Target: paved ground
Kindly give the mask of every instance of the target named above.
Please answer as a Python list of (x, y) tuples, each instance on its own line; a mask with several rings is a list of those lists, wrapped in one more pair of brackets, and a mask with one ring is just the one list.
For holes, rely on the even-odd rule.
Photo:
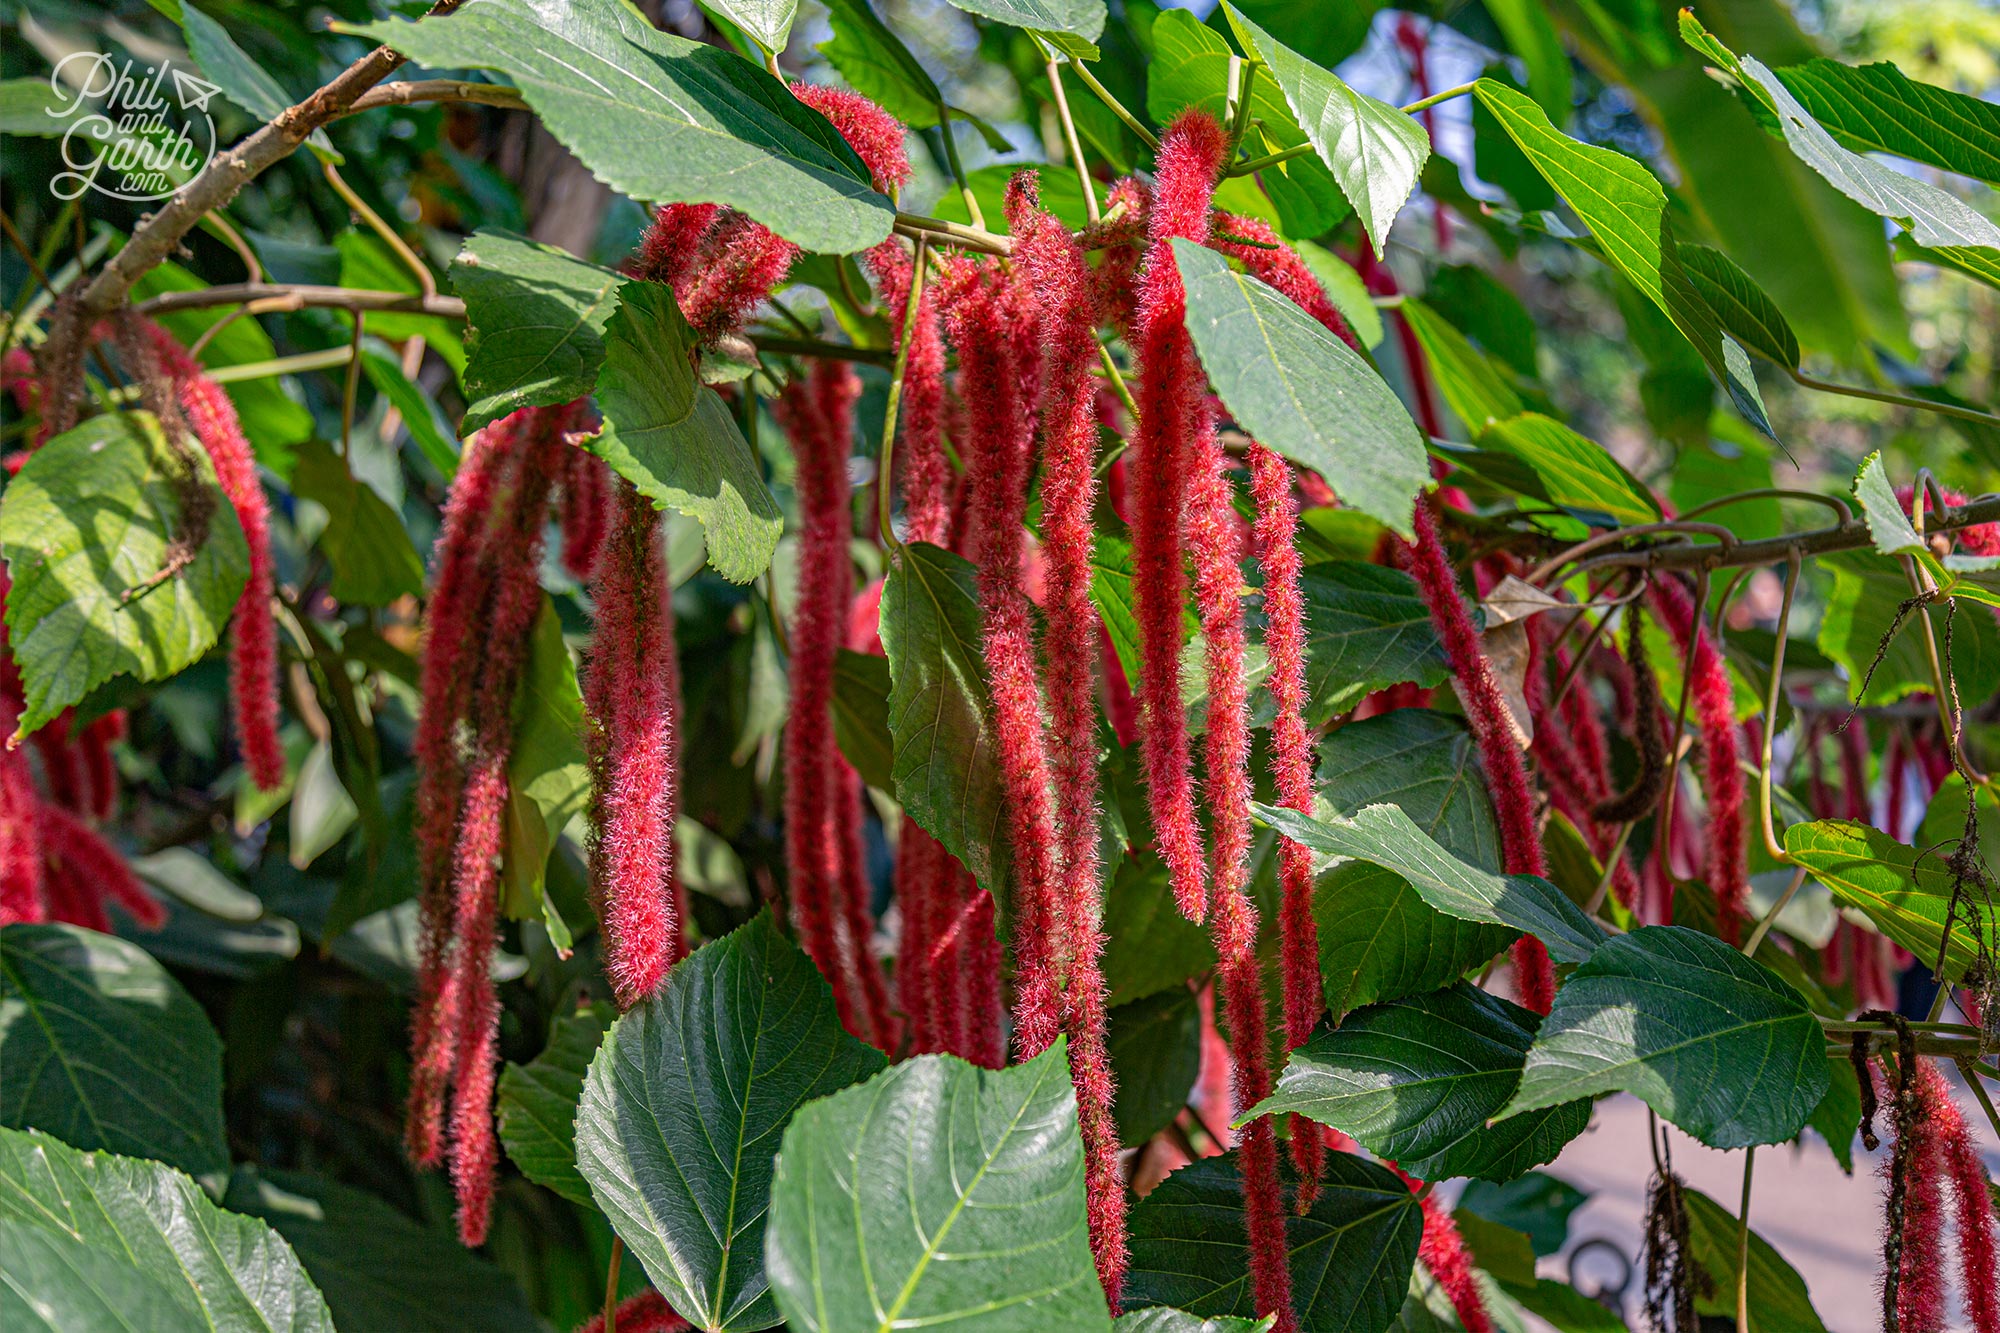
[[(1753, 1227), (1799, 1269), (1821, 1318), (1832, 1333), (1873, 1333), (1879, 1322), (1878, 1273), (1882, 1183), (1875, 1166), (1887, 1158), (1887, 1147), (1872, 1156), (1856, 1145), (1855, 1175), (1844, 1176), (1825, 1145), (1809, 1132), (1803, 1148), (1761, 1148), (1756, 1161), (1751, 1213)], [(1592, 1194), (1571, 1218), (1571, 1246), (1596, 1236), (1611, 1240), (1630, 1258), (1638, 1254), (1646, 1182), (1652, 1165), (1645, 1149), (1647, 1109), (1637, 1099), (1623, 1095), (1600, 1103), (1590, 1129), (1545, 1170)], [(1675, 1132), (1672, 1151), (1676, 1168), (1689, 1183), (1734, 1211), (1741, 1196), (1742, 1153), (1719, 1153)], [(2000, 1145), (1972, 1098), (1954, 1082), (1956, 1096), (1981, 1145), (1990, 1171), (2000, 1172)], [(1585, 1260), (1578, 1276), (1585, 1287), (1616, 1277), (1616, 1264), (1599, 1256)], [(1628, 1298), (1628, 1320), (1636, 1330), (1644, 1327), (1635, 1280)], [(1565, 1258), (1543, 1260), (1546, 1276), (1566, 1276)], [(1955, 1309), (1950, 1333), (1969, 1333), (1969, 1327)]]

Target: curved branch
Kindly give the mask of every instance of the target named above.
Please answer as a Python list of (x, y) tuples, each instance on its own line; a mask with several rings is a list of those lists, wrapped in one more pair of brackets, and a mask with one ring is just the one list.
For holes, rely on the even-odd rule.
[[(1624, 567), (1654, 570), (1708, 570), (1774, 564), (1786, 561), (1794, 549), (1805, 558), (1869, 546), (1871, 537), (1866, 523), (1858, 519), (1832, 526), (1774, 538), (1736, 542), (1730, 545), (1683, 543), (1610, 553), (1579, 562), (1570, 573), (1606, 567)], [(1928, 530), (1949, 531), (2000, 520), (2000, 494), (1988, 494), (1937, 514)]]
[(166, 292), (135, 305), (134, 313), (145, 315), (188, 309), (256, 302), (261, 308), (259, 313), (312, 307), (344, 309), (351, 312), (380, 311), (427, 314), (460, 320), (466, 315), (463, 301), (454, 297), (404, 292), (364, 290), (330, 286), (240, 283), (183, 291)]
[(388, 106), (409, 106), (423, 103), (448, 102), (476, 104), (515, 110), (530, 110), (518, 89), (504, 85), (453, 80), (410, 80), (384, 84), (368, 90), (341, 114), (348, 115)]

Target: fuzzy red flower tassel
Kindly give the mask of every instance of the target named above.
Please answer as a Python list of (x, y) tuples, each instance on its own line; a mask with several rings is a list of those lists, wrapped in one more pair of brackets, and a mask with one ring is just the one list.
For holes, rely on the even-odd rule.
[(604, 925), (606, 969), (621, 1009), (652, 996), (682, 951), (674, 890), (674, 826), (678, 772), (675, 646), (659, 516), (649, 500), (623, 478), (614, 481), (612, 534), (606, 539), (593, 589), (596, 625), (584, 683), (595, 810), (590, 851), (591, 880)]
[[(1470, 618), (1438, 532), (1435, 496), (1419, 496), (1414, 515), (1416, 542), (1406, 550), (1409, 568), (1429, 609), (1452, 669), (1456, 686), (1475, 737), (1495, 807), (1503, 845), (1504, 869), (1509, 873), (1547, 875), (1548, 868), (1536, 827), (1534, 799), (1526, 768), (1503, 697)], [(1546, 1015), (1554, 996), (1553, 966), (1544, 945), (1533, 936), (1524, 936), (1512, 948), (1522, 1006)]]
[(1432, 1194), (1422, 1200), (1423, 1230), (1418, 1255), (1445, 1293), (1466, 1333), (1492, 1333), (1493, 1326), (1477, 1283), (1472, 1262), (1454, 1220)]
[[(617, 1333), (683, 1333), (694, 1326), (672, 1309), (657, 1291), (648, 1289), (619, 1303), (615, 1309), (613, 1324)], [(574, 1333), (605, 1333), (606, 1321), (601, 1311), (576, 1329)]]
[(1653, 579), (1649, 591), (1654, 610), (1684, 656), (1690, 655), (1692, 705), (1701, 731), (1704, 751), (1703, 780), (1709, 807), (1704, 870), (1718, 905), (1718, 935), (1728, 943), (1737, 943), (1748, 901), (1745, 793), (1731, 683), (1723, 657), (1710, 636), (1698, 623), (1698, 611), (1687, 588), (1674, 578)]
[(147, 326), (152, 351), (176, 388), (176, 395), (191, 431), (211, 459), (221, 488), (237, 514), (249, 551), (249, 576), (232, 616), (231, 697), (238, 737), (248, 774), (258, 788), (269, 791), (283, 785), (287, 771), (278, 731), (277, 657), (275, 627), (271, 610), (274, 582), (268, 527), (268, 506), (257, 473), (254, 454), (227, 394), (173, 336), (155, 324)]
[(1182, 564), (1182, 526), (1191, 472), (1205, 465), (1215, 430), (1201, 368), (1185, 326), (1185, 292), (1170, 243), (1176, 236), (1205, 244), (1209, 235), (1209, 208), (1226, 147), (1222, 128), (1206, 112), (1186, 111), (1165, 130), (1156, 160), (1156, 182), (1148, 220), (1148, 242), (1136, 316), (1139, 423), (1132, 442), (1134, 505), (1132, 532), (1136, 611), (1141, 633), (1141, 732), (1154, 836), (1169, 871), (1177, 906), (1191, 921), (1205, 918), (1208, 908), (1179, 666), (1183, 607), (1187, 586)]

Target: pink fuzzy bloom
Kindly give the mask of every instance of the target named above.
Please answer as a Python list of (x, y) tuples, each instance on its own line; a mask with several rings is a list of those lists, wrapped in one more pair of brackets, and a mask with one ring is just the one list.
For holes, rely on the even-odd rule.
[(190, 429), (211, 460), (220, 486), (237, 514), (249, 551), (249, 576), (232, 615), (231, 696), (238, 737), (249, 776), (258, 788), (268, 791), (281, 787), (286, 777), (285, 757), (278, 733), (277, 650), (271, 603), (275, 590), (268, 526), (268, 505), (258, 477), (255, 456), (241, 428), (233, 403), (173, 336), (155, 324), (147, 326), (151, 344), (164, 372), (175, 381), (179, 402)]
[(690, 274), (686, 283), (676, 287), (677, 299), (699, 345), (709, 345), (723, 335), (736, 331), (753, 311), (786, 276), (799, 248), (743, 214), (726, 211), (714, 224), (706, 240), (707, 251), (702, 268)]
[(928, 287), (920, 294), (916, 321), (905, 328), (913, 258), (893, 238), (868, 251), (866, 261), (875, 278), (899, 350), (909, 340), (898, 410), (896, 458), (902, 465), (905, 541), (944, 544), (949, 530), (952, 472), (943, 447), (945, 408), (945, 357), (935, 288)]
[[(165, 924), (166, 912), (157, 899), (142, 886), (123, 857), (81, 818), (54, 802), (43, 801), (38, 804), (36, 837), (43, 857), (46, 890), (51, 908), (47, 916), (102, 931), (110, 929), (103, 905), (108, 901), (116, 903), (142, 927), (154, 930)], [(56, 909), (59, 902), (69, 904), (69, 911)]]
[[(1268, 686), (1277, 709), (1272, 728), (1272, 771), (1281, 804), (1311, 814), (1314, 796), (1312, 735), (1304, 719), (1306, 632), (1300, 558), (1296, 543), (1298, 509), (1292, 493), (1292, 469), (1280, 456), (1253, 443), (1248, 458), (1257, 513), (1255, 533), (1258, 560), (1264, 575), (1265, 646), (1269, 663)], [(1287, 1045), (1295, 1049), (1309, 1037), (1325, 1008), (1312, 906), (1313, 870), (1311, 852), (1288, 837), (1279, 844), (1281, 964)], [(1299, 1174), (1298, 1208), (1309, 1209), (1316, 1193), (1323, 1157), (1322, 1139), (1305, 1117), (1293, 1116), (1291, 1152)]]
[(1182, 566), (1182, 527), (1191, 470), (1205, 466), (1213, 446), (1214, 423), (1203, 388), (1205, 381), (1185, 324), (1185, 293), (1170, 243), (1176, 236), (1205, 244), (1209, 235), (1209, 206), (1225, 150), (1223, 132), (1210, 115), (1190, 109), (1166, 128), (1156, 160), (1156, 183), (1148, 220), (1148, 245), (1136, 316), (1139, 424), (1132, 441), (1135, 510), (1132, 534), (1136, 613), (1141, 635), (1141, 730), (1154, 836), (1169, 871), (1177, 906), (1191, 921), (1205, 918), (1208, 908), (1179, 666), (1186, 579)]
[(1022, 583), (1024, 513), (1039, 362), (1034, 337), (1037, 323), (1024, 289), (996, 266), (967, 259), (949, 260), (940, 295), (948, 335), (960, 355), (960, 393), (966, 402), (970, 431), (964, 453), (971, 496), (969, 542), (978, 575), (984, 658), (991, 691), (1015, 882), (1015, 1048), (1028, 1059), (1050, 1046), (1061, 1029), (1061, 946), (1056, 893), (1059, 847), (1040, 679), (1029, 601)]
[(1106, 194), (1104, 220), (1089, 230), (1083, 238), (1088, 248), (1099, 251), (1099, 262), (1092, 274), (1094, 301), (1106, 320), (1131, 342), (1138, 313), (1139, 288), (1138, 275), (1147, 242), (1152, 196), (1149, 186), (1133, 177), (1125, 177), (1114, 183)]
[(705, 255), (704, 238), (722, 210), (715, 204), (672, 203), (658, 209), (631, 262), (631, 267), (636, 276), (672, 287), (678, 292), (703, 265)]
[(678, 749), (671, 659), (676, 651), (659, 516), (650, 501), (627, 481), (617, 478), (611, 500), (613, 530), (604, 544), (592, 590), (596, 627), (583, 681), (595, 807), (590, 852), (591, 881), (604, 925), (606, 970), (621, 1008), (629, 1008), (654, 994), (678, 955), (679, 924), (673, 890)]
[(0, 746), (0, 926), (46, 920), (45, 869), (39, 833), (39, 796), (35, 790), (28, 760), (21, 751)]
[(613, 504), (609, 468), (602, 460), (582, 449), (571, 450), (565, 458), (559, 512), (563, 569), (579, 581), (588, 581), (593, 573), (611, 521)]
[[(671, 1308), (658, 1292), (650, 1288), (619, 1303), (615, 1310), (614, 1325), (617, 1333), (681, 1333), (692, 1328), (691, 1324)], [(574, 1333), (605, 1333), (605, 1320), (601, 1311), (576, 1329)]]
[(1226, 213), (1218, 218), (1214, 249), (1242, 262), (1247, 272), (1282, 293), (1357, 352), (1363, 350), (1348, 325), (1304, 260), (1263, 219)]
[[(1534, 799), (1523, 757), (1516, 743), (1507, 707), (1471, 619), (1438, 533), (1435, 496), (1420, 496), (1414, 512), (1416, 542), (1405, 550), (1408, 565), (1431, 614), (1453, 672), (1455, 683), (1478, 746), (1499, 824), (1506, 873), (1546, 875), (1548, 868), (1536, 826)], [(1545, 947), (1534, 936), (1523, 936), (1513, 947), (1516, 981), (1523, 1006), (1546, 1015), (1554, 996), (1553, 968)]]
[(1718, 935), (1728, 943), (1737, 943), (1748, 901), (1745, 794), (1731, 681), (1722, 655), (1700, 621), (1690, 593), (1676, 578), (1653, 579), (1649, 587), (1654, 610), (1684, 656), (1691, 652), (1692, 706), (1701, 730), (1704, 752), (1703, 775), (1709, 808), (1705, 863), (1706, 877), (1718, 903)]
[(117, 770), (110, 746), (125, 735), (125, 712), (121, 709), (104, 714), (86, 726), (77, 738), (90, 788), (90, 806), (85, 812), (100, 821), (108, 820), (115, 812), (119, 790)]
[(849, 957), (849, 974), (859, 981), (863, 1011), (877, 1046), (894, 1050), (900, 1039), (899, 1027), (891, 1011), (886, 981), (873, 949), (875, 925), (871, 910), (871, 890), (864, 837), (863, 783), (837, 749), (833, 759), (835, 791), (835, 827), (840, 831), (840, 930), (842, 951)]
[(1422, 1201), (1423, 1227), (1419, 1256), (1448, 1298), (1466, 1333), (1492, 1333), (1493, 1326), (1475, 1278), (1473, 1265), (1454, 1220), (1433, 1195), (1426, 1195)]
[(907, 816), (901, 825), (894, 871), (893, 891), (899, 918), (895, 975), (897, 1004), (908, 1021), (911, 1054), (931, 1053), (940, 1050), (935, 1004), (938, 992), (929, 951), (939, 929), (941, 899), (948, 886), (943, 885), (942, 847)]
[(1952, 1105), (1953, 1120), (1944, 1134), (1943, 1152), (1957, 1220), (1961, 1290), (1975, 1333), (2000, 1333), (2000, 1237), (1996, 1237), (1996, 1217), (1987, 1171), (1982, 1157), (1957, 1107)]
[(870, 171), (874, 188), (883, 194), (893, 194), (910, 180), (912, 173), (905, 146), (905, 126), (883, 108), (860, 93), (797, 81), (788, 86), (795, 97), (827, 118)]
[[(1945, 1305), (1943, 1234), (1946, 1217), (1945, 1188), (1946, 1163), (1944, 1143), (1956, 1110), (1932, 1061), (1919, 1059), (1912, 1094), (1914, 1105), (1892, 1114), (1892, 1125), (1910, 1128), (1910, 1141), (1897, 1143), (1893, 1157), (1884, 1161), (1881, 1172), (1888, 1181), (1898, 1166), (1905, 1172), (1900, 1236), (1890, 1238), (1900, 1245), (1896, 1299), (1897, 1325), (1907, 1333), (1942, 1333)], [(1896, 1107), (1895, 1081), (1885, 1073), (1879, 1077), (1885, 1106)], [(1895, 1220), (1885, 1215), (1885, 1227)]]
[[(1979, 556), (2000, 556), (2000, 523), (1972, 524), (1957, 530), (1955, 536), (1956, 544), (1966, 553)], [(1906, 515), (1914, 515), (1914, 486), (1897, 487), (1896, 495)], [(1941, 498), (1945, 504), (1954, 508), (1965, 505), (1967, 497), (1961, 493), (1944, 488)], [(1937, 510), (1926, 495), (1927, 529), (1934, 530)]]

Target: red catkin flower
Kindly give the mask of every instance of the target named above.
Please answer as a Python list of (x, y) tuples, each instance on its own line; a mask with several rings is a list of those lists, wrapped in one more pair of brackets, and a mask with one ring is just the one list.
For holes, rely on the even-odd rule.
[(869, 169), (875, 190), (892, 195), (910, 180), (912, 173), (905, 146), (905, 126), (892, 115), (861, 93), (797, 81), (788, 85), (795, 98), (824, 115)]
[(906, 324), (913, 259), (892, 239), (870, 250), (865, 258), (876, 280), (898, 347), (909, 341), (899, 405), (896, 457), (902, 464), (905, 541), (943, 544), (950, 526), (951, 469), (943, 447), (945, 408), (945, 357), (936, 293), (930, 286), (921, 293), (915, 321)]
[[(1955, 533), (1956, 544), (1966, 553), (1979, 556), (2000, 556), (2000, 522), (1968, 525)], [(1897, 498), (1906, 514), (1914, 515), (1914, 487), (1905, 485), (1896, 489)], [(1961, 493), (1942, 489), (1942, 501), (1953, 508), (1966, 504), (1968, 498)], [(1936, 509), (1927, 495), (1927, 519), (1932, 520), (1930, 526), (1934, 527)]]
[(1454, 1220), (1434, 1195), (1426, 1195), (1422, 1201), (1423, 1231), (1419, 1249), (1419, 1257), (1445, 1293), (1466, 1333), (1492, 1333), (1493, 1326), (1475, 1277), (1473, 1264)]
[(851, 850), (842, 823), (853, 814), (837, 761), (831, 718), (834, 659), (846, 632), (853, 577), (847, 546), (852, 534), (851, 494), (847, 468), (858, 379), (844, 362), (819, 361), (776, 402), (776, 413), (794, 445), (801, 522), (797, 603), (790, 635), (792, 700), (786, 728), (786, 833), (792, 913), (803, 944), (832, 986), (843, 1025), (862, 1038), (886, 1043), (888, 1034), (874, 1028), (863, 970), (877, 967), (864, 936), (854, 939), (843, 899), (852, 896), (845, 866)]
[[(1908, 1333), (1934, 1333), (1944, 1327), (1946, 1265), (1943, 1246), (1948, 1198), (1956, 1222), (1961, 1293), (1975, 1333), (2000, 1333), (2000, 1246), (1996, 1246), (1996, 1218), (1985, 1165), (1947, 1082), (1933, 1059), (1919, 1058), (1911, 1093), (1916, 1103), (1895, 1118), (1896, 1125), (1909, 1125), (1914, 1141), (1896, 1147), (1907, 1162), (1897, 1295), (1898, 1325)], [(1894, 1089), (1892, 1078), (1881, 1075), (1885, 1096)]]
[(891, 1011), (887, 985), (873, 947), (875, 923), (870, 906), (872, 887), (867, 872), (867, 856), (864, 835), (864, 783), (842, 755), (834, 754), (835, 806), (834, 814), (841, 839), (840, 913), (843, 948), (853, 957), (850, 966), (860, 985), (863, 1011), (879, 1045), (892, 1049), (899, 1040), (899, 1029)]
[(948, 262), (940, 296), (947, 332), (960, 356), (960, 394), (966, 403), (969, 429), (966, 448), (971, 553), (978, 570), (984, 658), (992, 698), (1014, 874), (1017, 882), (1014, 934), (1016, 955), (1015, 1046), (1024, 1059), (1046, 1050), (1061, 1030), (1060, 965), (1055, 885), (1058, 866), (1058, 839), (1042, 696), (1030, 605), (1022, 580), (1023, 522), (1039, 367), (1034, 318), (1025, 290), (996, 266), (960, 257)]
[[(1503, 697), (1470, 618), (1438, 532), (1435, 496), (1420, 496), (1414, 512), (1416, 542), (1407, 551), (1408, 564), (1441, 639), (1480, 752), (1501, 833), (1505, 871), (1546, 876), (1548, 868), (1536, 827), (1533, 792)], [(1554, 1001), (1553, 968), (1545, 947), (1533, 936), (1525, 936), (1512, 948), (1522, 1005), (1545, 1015)]]
[(287, 771), (278, 731), (277, 657), (275, 627), (271, 609), (274, 581), (268, 529), (268, 506), (258, 477), (254, 454), (242, 431), (234, 406), (221, 386), (213, 381), (173, 336), (154, 324), (147, 326), (151, 345), (165, 373), (175, 382), (177, 397), (190, 429), (211, 460), (221, 487), (237, 514), (249, 551), (249, 576), (232, 616), (231, 695), (237, 732), (248, 774), (258, 788), (269, 791), (283, 785)]
[(1274, 228), (1263, 219), (1226, 213), (1218, 218), (1214, 249), (1242, 262), (1247, 272), (1284, 294), (1358, 353), (1361, 349), (1359, 342), (1306, 263), (1294, 249), (1284, 243)]
[[(1252, 445), (1248, 457), (1257, 516), (1254, 531), (1258, 561), (1264, 576), (1265, 643), (1269, 666), (1268, 686), (1277, 709), (1272, 728), (1272, 770), (1280, 801), (1289, 808), (1310, 814), (1314, 798), (1312, 738), (1302, 713), (1306, 702), (1304, 601), (1300, 583), (1301, 561), (1296, 544), (1298, 509), (1292, 493), (1293, 471), (1282, 458), (1260, 445)], [(1316, 928), (1312, 913), (1313, 866), (1310, 850), (1287, 837), (1279, 842), (1281, 964), (1287, 1045), (1294, 1049), (1308, 1039), (1324, 1008)], [(1309, 1209), (1316, 1192), (1323, 1156), (1322, 1138), (1309, 1120), (1295, 1115), (1291, 1134), (1292, 1156), (1299, 1173), (1298, 1208)]]
[(591, 881), (604, 925), (605, 967), (620, 1006), (627, 1008), (653, 995), (680, 954), (680, 928), (674, 894), (674, 826), (678, 769), (671, 605), (657, 511), (643, 494), (621, 477), (614, 482), (612, 531), (605, 543), (592, 589), (596, 624), (583, 684), (595, 807), (590, 852)]
[(613, 505), (610, 469), (601, 459), (579, 448), (568, 453), (564, 465), (559, 515), (563, 568), (581, 583), (590, 580), (611, 522)]
[(1705, 872), (1718, 904), (1718, 933), (1727, 943), (1737, 943), (1748, 901), (1747, 855), (1743, 781), (1731, 683), (1724, 659), (1699, 620), (1690, 592), (1674, 578), (1652, 580), (1650, 594), (1655, 612), (1690, 665), (1692, 704), (1702, 735), (1704, 753), (1703, 778), (1709, 809)]
[(1185, 326), (1185, 293), (1170, 243), (1176, 236), (1204, 244), (1209, 236), (1209, 207), (1225, 149), (1224, 135), (1212, 116), (1190, 109), (1166, 128), (1156, 160), (1156, 183), (1148, 220), (1148, 242), (1136, 313), (1139, 425), (1132, 442), (1134, 506), (1132, 532), (1136, 612), (1141, 634), (1141, 732), (1154, 836), (1169, 871), (1177, 906), (1191, 921), (1205, 918), (1208, 908), (1179, 666), (1183, 605), (1187, 587), (1182, 565), (1182, 526), (1191, 472), (1206, 463), (1215, 431), (1200, 366)]
[(1114, 1081), (1106, 1045), (1106, 988), (1100, 964), (1102, 948), (1096, 710), (1091, 656), (1074, 648), (1103, 633), (1091, 597), (1097, 411), (1091, 371), (1097, 360), (1095, 306), (1082, 249), (1060, 222), (1037, 206), (1034, 177), (1023, 172), (1010, 187), (1006, 204), (1016, 263), (1026, 275), (1041, 317), (1043, 411), (1042, 521), (1048, 643), (1049, 739), (1056, 795), (1061, 873), (1054, 910), (1064, 1021), (1085, 1149), (1090, 1232), (1099, 1275), (1112, 1309), (1118, 1309), (1125, 1263), (1125, 1186), (1113, 1105)]
[(36, 836), (44, 863), (44, 883), (49, 919), (66, 921), (103, 932), (111, 928), (104, 904), (114, 902), (142, 926), (154, 930), (164, 924), (167, 915), (159, 902), (142, 886), (123, 857), (80, 817), (56, 803), (42, 800), (36, 810)]
[[(649, 1289), (618, 1303), (614, 1313), (614, 1325), (617, 1333), (683, 1333), (693, 1327), (687, 1320), (672, 1309), (657, 1291)], [(606, 1321), (601, 1311), (576, 1329), (574, 1333), (604, 1333)]]

